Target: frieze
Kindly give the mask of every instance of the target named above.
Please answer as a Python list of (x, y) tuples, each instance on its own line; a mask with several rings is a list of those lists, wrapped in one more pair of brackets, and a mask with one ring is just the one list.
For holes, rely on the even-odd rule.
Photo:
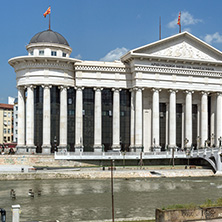
[(52, 63), (48, 62), (40, 63), (31, 62), (27, 62), (25, 63), (20, 63), (15, 66), (15, 70), (17, 71), (22, 70), (29, 68), (37, 68), (39, 69), (44, 68), (51, 69), (49, 68), (60, 69), (64, 69), (68, 70), (73, 71), (74, 69), (72, 64), (62, 63), (55, 63), (57, 62)]
[(118, 72), (125, 73), (130, 71), (130, 69), (129, 68), (115, 67), (99, 66), (86, 66), (82, 65), (84, 66), (75, 66), (75, 71), (101, 71), (105, 72), (103, 71), (110, 72)]
[(142, 72), (162, 73), (167, 73), (187, 75), (205, 76), (209, 76), (220, 77), (222, 76), (222, 72), (211, 71), (205, 70), (196, 70), (190, 69), (192, 70), (187, 69), (173, 68), (166, 67), (164, 68), (160, 67), (142, 66), (136, 66), (135, 69), (135, 71), (139, 72), (143, 71)]

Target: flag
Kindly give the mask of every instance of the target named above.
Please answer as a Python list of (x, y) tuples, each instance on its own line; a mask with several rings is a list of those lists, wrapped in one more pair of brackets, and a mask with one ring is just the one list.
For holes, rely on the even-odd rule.
[(51, 7), (49, 7), (43, 15), (44, 15), (45, 18), (48, 14), (52, 13), (51, 12)]
[(177, 23), (180, 27), (181, 25), (181, 12), (180, 12), (178, 17), (178, 21)]

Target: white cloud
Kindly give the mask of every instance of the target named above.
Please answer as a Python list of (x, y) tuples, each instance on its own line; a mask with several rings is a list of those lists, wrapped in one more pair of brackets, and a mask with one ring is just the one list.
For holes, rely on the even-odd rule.
[(100, 61), (108, 61), (106, 62), (110, 61), (119, 60), (121, 56), (125, 54), (125, 53), (129, 50), (123, 47), (121, 48), (117, 48), (113, 50), (108, 53), (102, 58), (101, 57)]
[(74, 57), (77, 59), (81, 59), (83, 57), (79, 54), (76, 56)]
[[(197, 19), (192, 16), (189, 12), (185, 11), (183, 12), (181, 12), (181, 22), (182, 26), (194, 25), (200, 22), (202, 22), (202, 20), (201, 19)], [(174, 20), (168, 23), (168, 27), (171, 28), (173, 28), (177, 27), (178, 17), (178, 15)]]
[(204, 38), (205, 41), (210, 44), (214, 42), (218, 43), (222, 43), (222, 35), (221, 35), (217, 32), (213, 34), (207, 34)]

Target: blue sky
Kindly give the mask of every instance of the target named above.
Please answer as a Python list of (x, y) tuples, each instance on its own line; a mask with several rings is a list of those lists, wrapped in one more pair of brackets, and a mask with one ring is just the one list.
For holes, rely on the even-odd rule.
[(44, 18), (43, 14), (50, 4), (52, 9), (51, 18), (51, 28), (61, 34), (66, 38), (73, 50), (71, 57), (86, 60), (105, 60), (107, 61), (116, 59), (128, 50), (159, 40), (159, 16), (161, 16), (162, 30), (162, 38), (164, 38), (178, 33), (177, 17), (181, 10), (181, 14), (182, 31), (188, 31), (197, 37), (209, 43), (217, 49), (222, 50), (222, 20), (221, 16), (222, 0), (186, 0), (182, 1), (170, 0), (69, 0), (8, 0), (2, 2), (0, 10), (1, 44), (0, 69), (1, 86), (0, 89), (0, 103), (7, 103), (7, 96), (17, 96), (16, 81), (16, 76), (13, 69), (8, 63), (8, 59), (17, 56), (27, 55), (25, 47), (36, 33), (48, 29), (48, 18)]

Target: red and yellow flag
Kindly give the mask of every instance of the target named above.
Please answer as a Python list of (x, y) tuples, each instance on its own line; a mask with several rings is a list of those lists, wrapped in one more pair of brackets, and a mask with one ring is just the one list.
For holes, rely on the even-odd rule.
[(51, 7), (49, 7), (43, 15), (44, 15), (45, 18), (48, 14), (52, 13), (51, 12)]
[(178, 21), (177, 23), (180, 27), (181, 25), (181, 12), (179, 12)]

